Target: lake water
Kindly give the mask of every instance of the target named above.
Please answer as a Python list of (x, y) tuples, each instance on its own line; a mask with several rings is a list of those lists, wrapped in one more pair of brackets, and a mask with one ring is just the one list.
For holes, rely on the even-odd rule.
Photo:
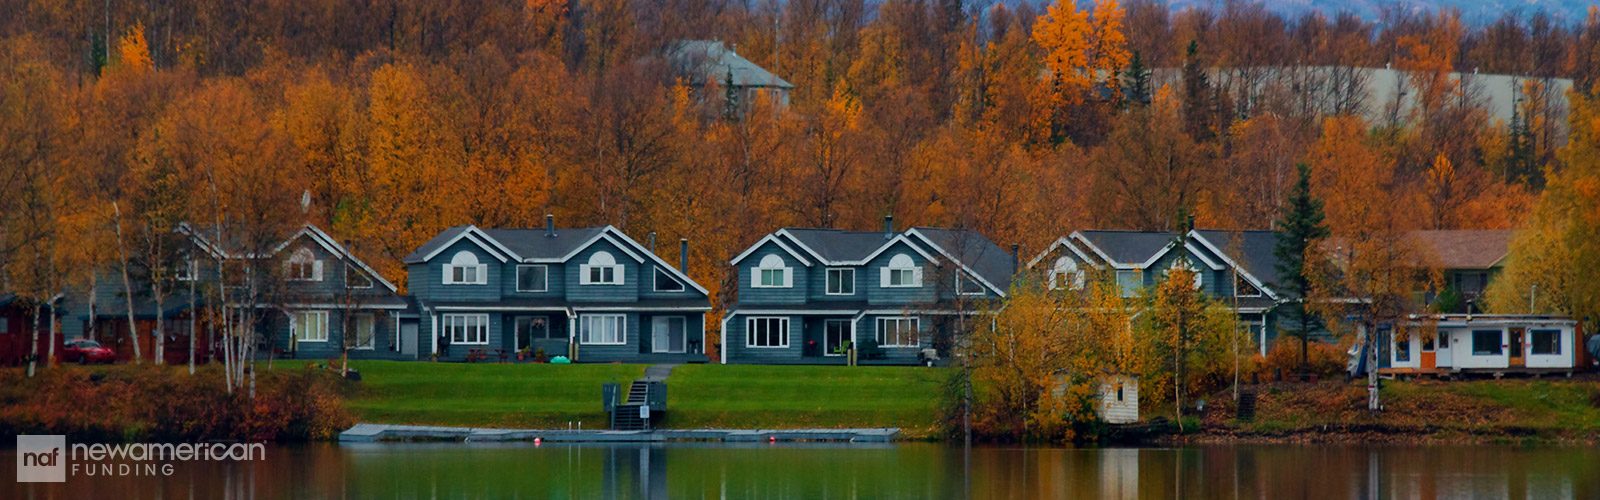
[(392, 444), (268, 446), (265, 461), (238, 463), (176, 463), (171, 477), (68, 477), (66, 484), (15, 483), (16, 449), (0, 450), (0, 499), (172, 498), (239, 499), (338, 498), (428, 499), (595, 498), (644, 499), (1023, 499), (1048, 498), (1142, 499), (1177, 498), (1321, 499), (1460, 498), (1493, 499), (1600, 499), (1600, 449), (1589, 447), (1264, 445), (1224, 445), (1161, 449), (1082, 449), (954, 446), (926, 443), (859, 445), (787, 443), (733, 444), (694, 443), (603, 445), (400, 443)]

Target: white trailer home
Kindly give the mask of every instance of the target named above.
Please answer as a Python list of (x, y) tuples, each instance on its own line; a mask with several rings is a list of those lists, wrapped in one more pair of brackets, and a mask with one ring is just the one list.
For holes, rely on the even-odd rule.
[(1423, 375), (1490, 374), (1498, 377), (1505, 374), (1569, 374), (1589, 368), (1589, 362), (1583, 347), (1581, 326), (1576, 320), (1561, 316), (1523, 315), (1452, 315), (1413, 315), (1403, 326), (1404, 335), (1396, 335), (1394, 328), (1380, 328), (1378, 338), (1387, 340), (1380, 347), (1379, 373), (1387, 375)]

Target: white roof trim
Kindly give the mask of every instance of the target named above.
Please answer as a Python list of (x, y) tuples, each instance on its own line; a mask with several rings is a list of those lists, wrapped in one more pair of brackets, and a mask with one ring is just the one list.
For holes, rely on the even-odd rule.
[[(686, 274), (686, 270), (681, 270), (669, 264), (654, 253), (649, 251), (630, 237), (613, 226), (608, 225), (602, 230), (602, 234), (612, 233), (648, 257), (660, 267), (701, 293), (709, 297), (709, 291), (701, 286)], [(607, 239), (616, 244), (626, 252), (628, 252), (627, 245), (623, 245), (608, 236)], [(710, 309), (709, 303), (706, 309)]]
[[(608, 230), (615, 231), (614, 227), (606, 226), (588, 240), (574, 248), (571, 252), (557, 259), (522, 259), (523, 262), (533, 263), (542, 262), (551, 263), (549, 262), (562, 263), (566, 262), (598, 241), (603, 239), (611, 243), (637, 262), (642, 263), (646, 260), (622, 242), (608, 234)], [(619, 230), (615, 232), (621, 234)]]
[(512, 258), (519, 260), (522, 259), (518, 256), (473, 225), (469, 225), (455, 236), (431, 252), (422, 257), (421, 262), (428, 262), (463, 238), (469, 239), (503, 263)]
[[(810, 261), (787, 245), (781, 239), (777, 237), (783, 231), (781, 230), (777, 233), (772, 233), (767, 235), (729, 262), (730, 265), (736, 265), (751, 254), (760, 247), (769, 241), (774, 243), (801, 263), (807, 267), (812, 267), (813, 265)], [(796, 241), (797, 245), (803, 246)]]
[(916, 252), (935, 264), (939, 264), (939, 259), (933, 255), (928, 253), (912, 242), (912, 241), (904, 235), (908, 234), (912, 231), (896, 236), (859, 261), (851, 262), (831, 262), (828, 264), (837, 265), (865, 265), (892, 246), (897, 242), (904, 242)]
[(789, 241), (809, 254), (818, 262), (826, 265), (835, 263), (823, 258), (819, 252), (805, 244), (791, 233), (787, 231), (787, 228), (780, 228), (774, 235), (782, 236)]
[(792, 315), (805, 316), (828, 315), (854, 315), (862, 312), (856, 309), (842, 310), (809, 310), (787, 309), (755, 309), (735, 309), (727, 312), (727, 316), (744, 315)]
[(1076, 239), (1088, 247), (1091, 251), (1114, 269), (1123, 270), (1136, 270), (1141, 268), (1138, 265), (1122, 263), (1113, 259), (1079, 231), (1075, 231), (1067, 237)]
[(1100, 266), (1091, 258), (1086, 255), (1065, 237), (1057, 239), (1052, 245), (1028, 262), (1025, 267), (1031, 269), (1059, 247), (1066, 247), (1081, 260), (1090, 266), (1098, 268)]
[(360, 259), (352, 254), (334, 239), (314, 225), (310, 224), (305, 224), (301, 231), (281, 243), (273, 252), (275, 254), (288, 247), (294, 240), (303, 235), (307, 235), (330, 252), (342, 259), (347, 258), (370, 276), (376, 279), (392, 292), (397, 292), (397, 287), (386, 279)]
[(1261, 280), (1254, 276), (1230, 257), (1227, 253), (1222, 251), (1214, 244), (1204, 237), (1204, 235), (1196, 230), (1191, 230), (1192, 241), (1197, 241), (1217, 255), (1228, 265), (1238, 270), (1239, 274), (1245, 278), (1251, 284), (1275, 300), (1279, 298), (1275, 291), (1269, 287)]
[(906, 234), (914, 235), (956, 264), (970, 276), (975, 278), (986, 286), (992, 291), (1002, 298), (1006, 297), (1006, 291), (1000, 289), (983, 276), (949, 253), (915, 228), (907, 230)]
[[(269, 307), (277, 307), (291, 309), (309, 309), (342, 310), (349, 309), (353, 310), (372, 309), (401, 310), (408, 308), (406, 304), (363, 304), (359, 303), (351, 304), (305, 303), (287, 303)], [(256, 307), (262, 307), (266, 305), (259, 305)]]
[(174, 229), (187, 235), (199, 247), (204, 251), (216, 258), (225, 259), (232, 258), (229, 254), (214, 244), (187, 222), (182, 222)]

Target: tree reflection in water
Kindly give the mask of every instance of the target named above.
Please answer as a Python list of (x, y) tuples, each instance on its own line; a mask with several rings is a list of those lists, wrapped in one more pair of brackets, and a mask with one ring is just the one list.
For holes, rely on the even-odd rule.
[[(171, 477), (72, 477), (64, 484), (22, 484), (9, 477), (0, 484), (0, 499), (142, 498), (157, 499), (219, 498), (230, 499), (345, 498), (424, 499), (577, 498), (636, 499), (1022, 499), (1047, 498), (1142, 499), (1167, 498), (1312, 498), (1357, 499), (1397, 498), (1600, 499), (1600, 449), (1580, 447), (1288, 445), (1264, 446), (1225, 445), (1162, 449), (977, 447), (971, 449), (932, 443), (850, 445), (815, 443), (698, 443), (587, 445), (512, 443), (399, 443), (389, 444), (272, 446), (264, 463), (179, 463)], [(0, 451), (0, 463), (16, 463), (14, 450)]]

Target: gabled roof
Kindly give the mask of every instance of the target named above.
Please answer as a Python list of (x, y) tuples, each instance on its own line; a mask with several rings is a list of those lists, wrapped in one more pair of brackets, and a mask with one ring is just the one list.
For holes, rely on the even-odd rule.
[(359, 258), (351, 253), (330, 236), (314, 225), (307, 223), (296, 234), (286, 239), (272, 251), (275, 254), (287, 248), (293, 241), (303, 236), (309, 238), (340, 259), (348, 259), (369, 276), (375, 279), (392, 292), (397, 292), (397, 287), (378, 273)]
[(1238, 268), (1242, 277), (1271, 296), (1276, 297), (1280, 294), (1274, 284), (1276, 280), (1278, 260), (1274, 253), (1277, 240), (1277, 232), (1268, 230), (1236, 231), (1210, 230), (1193, 230), (1190, 234), (1193, 240), (1218, 255), (1230, 266)]
[(1030, 269), (1037, 265), (1048, 256), (1052, 254), (1059, 248), (1065, 248), (1079, 259), (1093, 266), (1098, 267), (1098, 263), (1087, 255), (1078, 245), (1067, 237), (1059, 238), (1043, 251), (1037, 255), (1027, 263), (1025, 267)]
[(1092, 252), (1117, 269), (1139, 269), (1153, 258), (1164, 251), (1178, 235), (1168, 232), (1107, 230), (1081, 230), (1073, 233), (1069, 237), (1075, 239)]
[(709, 82), (718, 85), (731, 84), (736, 87), (767, 87), (793, 89), (794, 85), (777, 76), (728, 48), (720, 41), (694, 40), (680, 40), (672, 43), (668, 50), (668, 59), (673, 68), (688, 75), (692, 85), (705, 85)]
[(1425, 248), (1431, 251), (1441, 267), (1448, 269), (1487, 269), (1495, 267), (1508, 255), (1510, 241), (1513, 235), (1512, 230), (1420, 230), (1411, 232), (1410, 236)]
[(673, 276), (703, 294), (709, 295), (708, 291), (689, 277), (684, 271), (676, 268), (613, 226), (598, 226), (582, 228), (558, 228), (550, 236), (545, 229), (480, 229), (471, 225), (449, 227), (402, 259), (405, 264), (425, 263), (458, 241), (464, 239), (471, 241), (504, 262), (509, 261), (529, 263), (564, 263), (598, 241), (608, 241), (637, 262), (652, 261)]
[(898, 243), (903, 243), (925, 258), (935, 263), (948, 259), (1001, 296), (1005, 296), (1010, 285), (1015, 266), (1010, 255), (978, 232), (969, 230), (919, 227), (899, 233), (888, 233), (881, 231), (847, 231), (835, 229), (805, 228), (784, 228), (765, 237), (730, 261), (730, 265), (735, 265), (752, 254), (754, 250), (769, 242), (775, 243), (805, 264), (805, 258), (801, 254), (807, 255), (824, 265), (837, 266), (851, 266), (864, 265)]
[(1013, 255), (1004, 250), (976, 231), (965, 229), (953, 229), (918, 227), (908, 230), (907, 234), (919, 237), (948, 259), (958, 264), (964, 270), (988, 286), (1001, 297), (1006, 296), (1016, 269)]

